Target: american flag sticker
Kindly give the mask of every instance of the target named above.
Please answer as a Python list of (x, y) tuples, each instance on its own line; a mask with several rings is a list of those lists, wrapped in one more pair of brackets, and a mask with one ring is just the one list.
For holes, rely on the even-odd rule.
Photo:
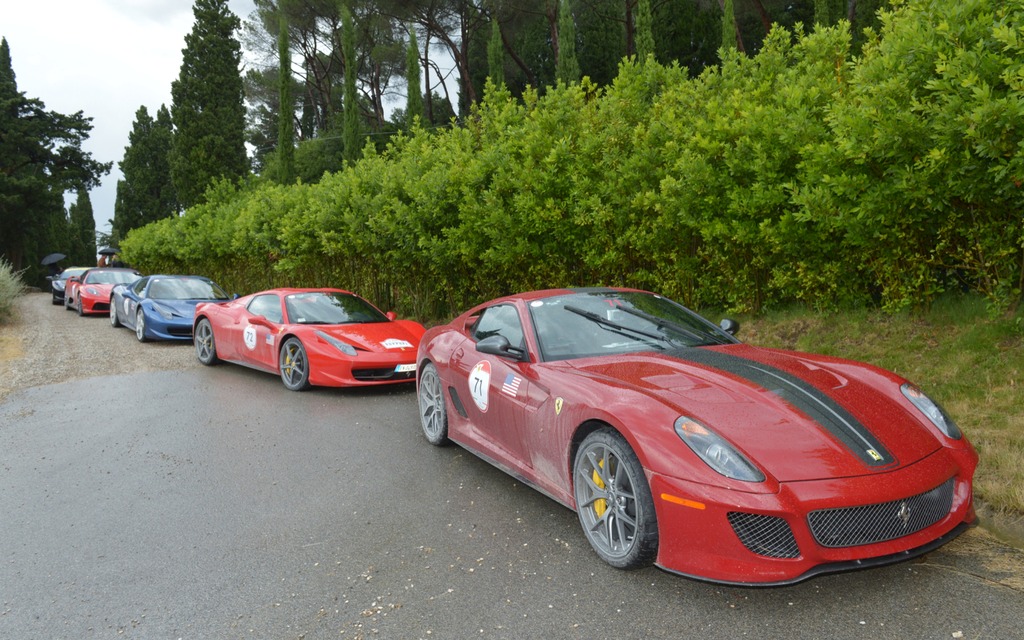
[(521, 380), (522, 379), (512, 374), (508, 374), (502, 386), (501, 392), (513, 397), (516, 397)]

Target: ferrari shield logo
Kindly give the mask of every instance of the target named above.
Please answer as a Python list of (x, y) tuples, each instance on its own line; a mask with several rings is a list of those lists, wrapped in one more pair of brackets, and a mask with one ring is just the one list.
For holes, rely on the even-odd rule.
[(556, 415), (560, 415), (563, 405), (563, 398), (559, 397), (556, 397), (554, 404), (555, 411)]
[(883, 459), (882, 457), (876, 450), (872, 449), (868, 449), (867, 452), (870, 457), (874, 460), (876, 461), (880, 461)]

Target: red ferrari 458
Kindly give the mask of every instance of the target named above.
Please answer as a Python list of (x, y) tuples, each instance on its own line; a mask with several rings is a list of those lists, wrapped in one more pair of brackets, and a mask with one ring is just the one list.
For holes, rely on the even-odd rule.
[(634, 289), (542, 290), (483, 303), (424, 335), (419, 348), (418, 401), (423, 432), (433, 445), (452, 440), (577, 512), (584, 534), (597, 554), (613, 566), (627, 569), (653, 563), (675, 573), (720, 582), (743, 584), (779, 584), (796, 582), (821, 573), (889, 563), (919, 555), (948, 542), (976, 520), (972, 502), (972, 481), (978, 455), (945, 411), (911, 383), (890, 372), (856, 361), (742, 345), (734, 336), (739, 325), (728, 319), (718, 326), (662, 296)]
[(383, 313), (366, 300), (352, 293), (338, 289), (276, 289), (257, 293), (226, 302), (198, 304), (192, 333), (197, 356), (201, 363), (211, 365), (224, 360), (279, 374), (288, 389), (299, 391), (312, 386), (357, 386), (390, 384), (415, 381), (416, 349), (424, 332), (423, 325), (411, 320), (396, 320), (393, 313)]

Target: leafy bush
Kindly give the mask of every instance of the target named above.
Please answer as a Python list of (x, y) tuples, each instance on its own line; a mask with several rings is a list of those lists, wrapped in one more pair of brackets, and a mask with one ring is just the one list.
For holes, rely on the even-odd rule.
[(656, 289), (696, 307), (757, 311), (799, 301), (822, 309), (879, 304), (890, 311), (927, 304), (946, 289), (978, 290), (999, 310), (1019, 302), (1024, 274), (1024, 79), (1024, 41), (1019, 36), (1024, 0), (906, 0), (881, 15), (881, 32), (868, 34), (861, 56), (853, 58), (845, 25), (813, 31), (774, 29), (754, 58), (726, 51), (722, 65), (692, 80), (680, 66), (626, 59), (612, 85), (600, 88), (587, 81), (524, 93), (522, 101), (491, 85), (463, 127), (431, 132), (417, 130), (393, 137), (381, 154), (368, 143), (363, 159), (344, 171), (325, 175), (317, 184), (280, 186), (256, 179), (239, 187), (220, 183), (188, 214), (137, 230), (121, 243), (124, 259), (147, 271), (202, 272), (240, 294), (275, 285), (334, 285), (358, 290), (382, 306), (437, 319), (483, 299), (523, 289), (608, 284)]
[(12, 265), (5, 259), (0, 259), (0, 323), (8, 320), (11, 315), (14, 308), (15, 300), (24, 292), (24, 286), (22, 282), (20, 272), (15, 272)]

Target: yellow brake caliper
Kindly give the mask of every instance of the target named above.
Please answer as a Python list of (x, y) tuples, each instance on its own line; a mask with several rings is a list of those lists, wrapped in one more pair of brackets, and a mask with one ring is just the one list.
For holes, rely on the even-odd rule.
[[(593, 502), (593, 508), (597, 517), (601, 518), (607, 509), (607, 503), (606, 499), (602, 498)], [(600, 488), (605, 490), (606, 486), (598, 473), (596, 468), (593, 472), (593, 482)], [(603, 460), (597, 465), (603, 469)]]

